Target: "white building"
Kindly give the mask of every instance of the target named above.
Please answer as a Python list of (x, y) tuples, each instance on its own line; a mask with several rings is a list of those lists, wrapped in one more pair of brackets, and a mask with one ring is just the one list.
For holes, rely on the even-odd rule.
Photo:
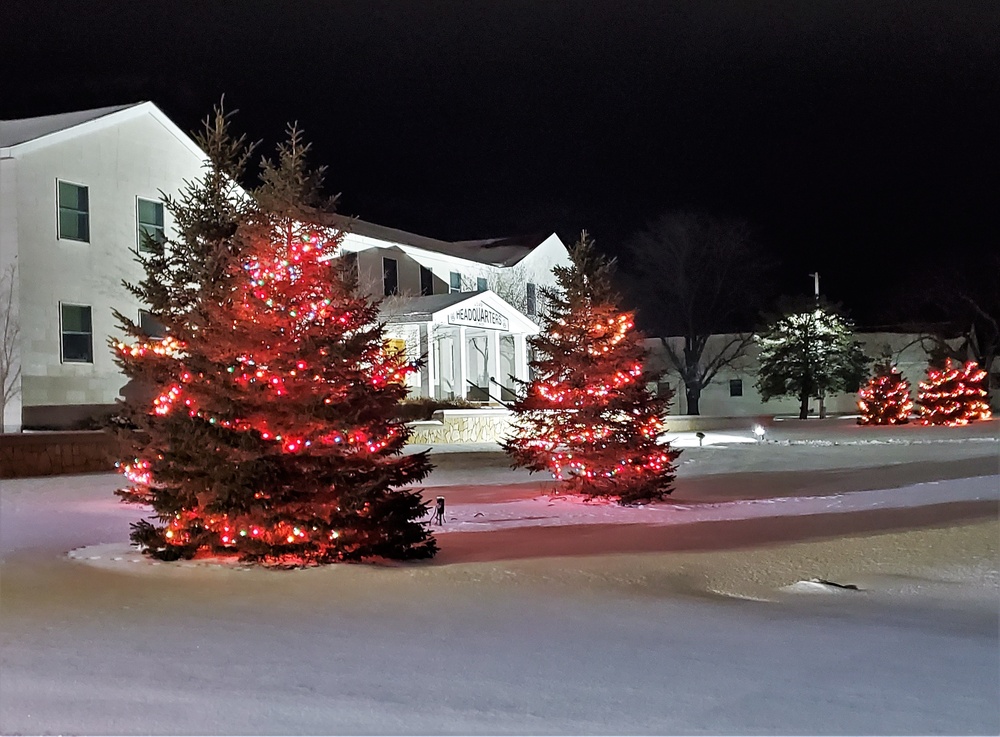
[[(163, 206), (161, 193), (174, 194), (200, 174), (206, 157), (196, 144), (150, 102), (0, 123), (0, 273), (14, 273), (10, 316), (19, 326), (19, 338), (12, 342), (10, 376), (20, 371), (2, 414), (4, 431), (17, 431), (23, 426), (69, 426), (112, 406), (125, 382), (105, 342), (119, 332), (111, 309), (142, 317), (141, 306), (122, 285), (122, 279), (137, 283), (143, 273), (130, 250), (139, 247), (141, 231), (171, 232), (170, 216)], [(356, 259), (361, 289), (372, 296), (388, 296), (383, 308), (388, 337), (411, 356), (426, 361), (421, 374), (410, 378), (412, 396), (488, 401), (509, 392), (512, 377), (527, 378), (525, 336), (535, 332), (542, 288), (553, 283), (552, 266), (569, 263), (568, 251), (557, 236), (524, 240), (440, 241), (355, 220), (339, 219), (336, 223), (350, 230), (343, 240), (342, 252)]]
[(136, 283), (143, 274), (131, 251), (140, 245), (139, 231), (171, 227), (161, 201), (161, 192), (176, 193), (183, 180), (198, 176), (205, 156), (198, 146), (150, 102), (34, 118), (0, 122), (0, 266), (5, 274), (16, 266), (12, 314), (19, 326), (19, 339), (14, 346), (14, 370), (19, 367), (18, 391), (2, 412), (5, 431), (17, 430), (22, 425), (65, 425), (93, 414), (100, 405), (112, 404), (124, 382), (105, 343), (118, 330), (111, 309), (138, 316), (139, 304), (121, 285), (123, 278)]
[[(800, 402), (794, 397), (779, 397), (763, 402), (756, 388), (759, 347), (754, 343), (745, 355), (731, 366), (722, 368), (709, 385), (703, 389), (700, 398), (700, 414), (704, 416), (733, 417), (768, 415), (787, 415), (798, 416)], [(892, 355), (895, 363), (911, 387), (911, 396), (916, 399), (919, 381), (925, 379), (928, 360), (924, 342), (919, 334), (882, 332), (862, 333), (854, 334), (867, 355), (877, 360), (887, 351)], [(651, 368), (664, 371), (660, 386), (675, 391), (669, 414), (687, 415), (687, 404), (683, 382), (679, 374), (669, 363), (660, 338), (646, 339), (646, 346), (649, 351)], [(827, 396), (824, 401), (826, 412), (830, 414), (852, 414), (857, 412), (857, 396), (854, 392)], [(721, 334), (710, 336), (705, 353), (706, 358), (713, 355), (736, 335)], [(666, 338), (678, 355), (683, 355), (683, 337)], [(818, 401), (813, 401), (810, 406), (813, 415), (819, 412)]]

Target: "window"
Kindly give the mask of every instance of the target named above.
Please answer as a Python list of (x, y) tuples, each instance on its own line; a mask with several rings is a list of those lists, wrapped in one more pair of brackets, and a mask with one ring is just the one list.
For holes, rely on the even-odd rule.
[(166, 329), (156, 318), (152, 313), (146, 310), (141, 309), (138, 311), (139, 321), (139, 326), (150, 338), (159, 340), (164, 338), (166, 334)]
[(671, 384), (667, 381), (657, 381), (655, 390), (657, 398), (671, 398), (673, 395), (673, 390)]
[(481, 292), (483, 291), (487, 291), (488, 289), (487, 279), (482, 277), (477, 277), (477, 291)]
[(536, 285), (533, 283), (526, 283), (526, 315), (533, 316), (537, 315), (537, 300)]
[(743, 396), (743, 383), (741, 379), (732, 379), (729, 381), (730, 397), (739, 397)]
[(91, 306), (61, 304), (62, 362), (93, 363), (93, 352)]
[(450, 275), (449, 289), (449, 293), (454, 293), (462, 291), (461, 281), (462, 281), (460, 272), (451, 272)]
[(434, 295), (433, 275), (431, 269), (420, 265), (420, 294), (423, 296)]
[(394, 259), (383, 257), (383, 273), (384, 295), (386, 296), (399, 295), (398, 282), (398, 270), (397, 261)]
[(58, 236), (61, 239), (89, 242), (89, 196), (87, 187), (58, 180), (58, 209), (59, 213)]
[(160, 202), (141, 198), (137, 198), (137, 226), (138, 248), (141, 252), (151, 252), (147, 245), (149, 239), (162, 244), (166, 240), (164, 224), (164, 205)]

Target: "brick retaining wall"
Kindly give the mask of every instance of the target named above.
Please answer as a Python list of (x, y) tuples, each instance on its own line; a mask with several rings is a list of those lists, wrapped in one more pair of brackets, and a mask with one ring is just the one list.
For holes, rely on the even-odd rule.
[(103, 431), (58, 431), (54, 432), (31, 432), (16, 434), (0, 434), (0, 478), (10, 478), (109, 471), (114, 469), (114, 437)]

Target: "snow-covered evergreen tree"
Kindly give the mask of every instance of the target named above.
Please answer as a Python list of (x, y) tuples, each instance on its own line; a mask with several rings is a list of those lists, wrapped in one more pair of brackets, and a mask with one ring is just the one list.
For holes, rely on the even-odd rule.
[(796, 396), (800, 403), (799, 419), (807, 419), (809, 400), (840, 392), (856, 392), (865, 378), (870, 360), (864, 353), (861, 344), (854, 340), (852, 323), (828, 305), (816, 304), (809, 307), (791, 310), (771, 323), (767, 331), (757, 337), (760, 348), (757, 387), (764, 401), (777, 396)]

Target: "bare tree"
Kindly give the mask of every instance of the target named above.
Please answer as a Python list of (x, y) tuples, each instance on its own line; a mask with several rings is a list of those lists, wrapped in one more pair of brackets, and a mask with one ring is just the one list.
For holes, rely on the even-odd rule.
[[(647, 332), (659, 336), (669, 365), (679, 374), (685, 385), (688, 414), (699, 414), (700, 395), (723, 368), (736, 365), (754, 342), (751, 326), (761, 302), (763, 276), (768, 267), (751, 243), (747, 226), (740, 221), (720, 219), (697, 213), (680, 212), (664, 215), (630, 240), (627, 246), (627, 262), (624, 270), (632, 281), (630, 291), (639, 307), (639, 323)], [(683, 339), (683, 348), (676, 347), (666, 338), (675, 336)], [(710, 341), (710, 336), (724, 333), (730, 335), (725, 341)]]
[(1, 430), (7, 404), (20, 393), (20, 381), (21, 369), (19, 357), (19, 345), (20, 327), (16, 309), (16, 265), (11, 263), (0, 277), (0, 428)]
[[(488, 289), (492, 291), (502, 299), (520, 312), (527, 314), (527, 283), (532, 281), (532, 276), (523, 265), (519, 264), (499, 270), (491, 270), (485, 277)], [(478, 285), (475, 278), (463, 277), (463, 291), (474, 291)], [(541, 297), (541, 291), (540, 286), (536, 292), (536, 313), (540, 307)]]

